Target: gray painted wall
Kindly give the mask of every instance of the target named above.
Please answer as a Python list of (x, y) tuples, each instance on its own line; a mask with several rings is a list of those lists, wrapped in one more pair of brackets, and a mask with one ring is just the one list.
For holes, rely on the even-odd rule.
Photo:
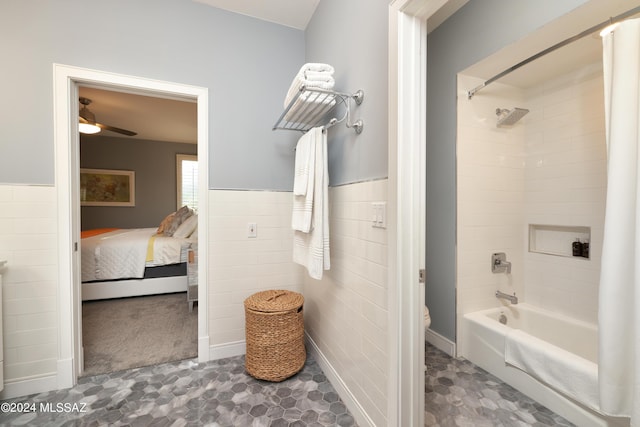
[(0, 86), (0, 183), (54, 184), (53, 107), (53, 63), (70, 65), (209, 88), (209, 144), (210, 188), (291, 190), (293, 177), (293, 148), (296, 138), (292, 132), (272, 132), (271, 127), (281, 113), (285, 95), (295, 71), (304, 63), (304, 32), (221, 10), (190, 0), (114, 0), (107, 2), (96, 0), (26, 0), (0, 2), (0, 44), (4, 65)]
[(197, 154), (197, 145), (99, 136), (86, 136), (81, 136), (80, 164), (82, 168), (100, 169), (135, 170), (135, 207), (99, 207), (89, 206), (81, 207), (81, 230), (106, 227), (129, 228), (157, 227), (166, 215), (176, 210), (177, 205), (176, 170), (176, 154)]
[(432, 320), (431, 329), (455, 342), (456, 297), (455, 293), (456, 197), (456, 75), (460, 71), (521, 38), (547, 23), (586, 2), (586, 0), (521, 0), (517, 1), (501, 0), (483, 0), (469, 2), (428, 36), (427, 79), (427, 180), (426, 190), (427, 222), (426, 267), (427, 271), (426, 298)]
[(388, 0), (321, 0), (306, 32), (306, 62), (318, 62), (329, 63), (335, 68), (336, 90), (351, 93), (361, 89), (365, 92), (364, 103), (355, 109), (354, 119), (363, 118), (365, 130), (360, 135), (340, 124), (330, 128), (328, 137), (330, 186), (388, 177), (388, 93)]

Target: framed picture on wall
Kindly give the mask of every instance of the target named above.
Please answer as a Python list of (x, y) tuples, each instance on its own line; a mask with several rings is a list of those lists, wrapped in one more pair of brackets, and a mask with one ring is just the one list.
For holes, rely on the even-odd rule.
[(135, 206), (135, 172), (122, 170), (86, 169), (80, 169), (80, 198), (81, 206), (115, 206), (130, 207)]

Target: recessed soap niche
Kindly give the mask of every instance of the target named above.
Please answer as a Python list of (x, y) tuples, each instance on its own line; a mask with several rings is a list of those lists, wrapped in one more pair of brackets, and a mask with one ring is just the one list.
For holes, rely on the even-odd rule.
[(586, 259), (590, 259), (590, 252), (587, 245), (581, 256), (574, 255), (574, 242), (579, 241), (581, 245), (585, 243), (589, 244), (591, 240), (591, 231), (590, 227), (582, 226), (564, 226), (533, 224), (529, 224), (529, 252), (576, 258)]

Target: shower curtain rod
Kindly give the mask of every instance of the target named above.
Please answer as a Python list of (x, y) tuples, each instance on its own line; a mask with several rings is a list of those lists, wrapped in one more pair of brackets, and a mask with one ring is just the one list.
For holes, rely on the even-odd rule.
[(600, 31), (608, 26), (621, 21), (640, 12), (640, 6), (626, 12), (594, 26), (578, 34), (573, 36), (535, 54), (528, 58), (505, 70), (487, 80), (483, 83), (467, 92), (468, 99), (470, 99), (480, 90), (491, 83), (497, 80), (531, 62), (543, 56), (595, 32)]

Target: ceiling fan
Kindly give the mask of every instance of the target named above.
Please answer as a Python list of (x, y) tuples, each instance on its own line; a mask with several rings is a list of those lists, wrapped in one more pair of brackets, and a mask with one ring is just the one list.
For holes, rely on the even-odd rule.
[(81, 133), (90, 134), (97, 133), (101, 130), (107, 130), (129, 136), (134, 136), (138, 134), (132, 131), (108, 125), (97, 123), (95, 118), (95, 114), (86, 107), (93, 101), (92, 100), (81, 96), (78, 101), (83, 105), (79, 112), (79, 130)]

